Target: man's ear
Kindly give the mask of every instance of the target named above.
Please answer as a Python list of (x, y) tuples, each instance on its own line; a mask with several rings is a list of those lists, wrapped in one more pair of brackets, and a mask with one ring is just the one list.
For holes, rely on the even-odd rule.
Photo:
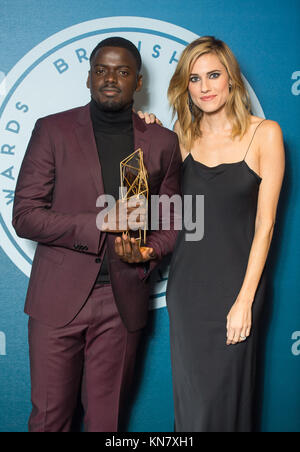
[(134, 91), (139, 92), (142, 88), (142, 84), (143, 84), (142, 80), (142, 76), (140, 73), (137, 77), (137, 83), (136, 90)]
[(90, 70), (88, 73), (88, 76), (86, 84), (87, 88), (90, 89)]

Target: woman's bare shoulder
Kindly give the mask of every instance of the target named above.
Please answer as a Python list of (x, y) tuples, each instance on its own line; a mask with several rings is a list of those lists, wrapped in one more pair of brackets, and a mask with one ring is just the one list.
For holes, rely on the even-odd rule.
[(259, 126), (261, 136), (267, 136), (265, 135), (276, 134), (274, 135), (281, 133), (281, 128), (279, 124), (276, 121), (252, 115), (250, 123), (254, 130), (255, 129)]
[(272, 160), (277, 159), (281, 161), (284, 157), (284, 147), (282, 131), (280, 125), (276, 121), (253, 116), (251, 118), (251, 122), (254, 132), (257, 127), (256, 137), (255, 137), (258, 147), (259, 153), (261, 158), (265, 160), (271, 159)]

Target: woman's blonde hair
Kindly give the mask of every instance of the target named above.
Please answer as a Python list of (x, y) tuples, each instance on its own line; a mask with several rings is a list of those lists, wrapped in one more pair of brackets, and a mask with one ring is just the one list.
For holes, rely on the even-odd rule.
[(227, 115), (232, 124), (232, 138), (238, 136), (242, 137), (247, 130), (250, 123), (250, 99), (242, 78), (238, 62), (229, 47), (222, 41), (217, 39), (212, 36), (204, 36), (194, 41), (187, 46), (181, 55), (174, 74), (169, 84), (168, 95), (169, 101), (173, 109), (173, 115), (177, 114), (180, 126), (179, 135), (179, 139), (187, 151), (190, 150), (195, 140), (201, 136), (200, 122), (204, 112), (200, 109), (189, 100), (189, 95), (188, 88), (191, 70), (197, 59), (202, 55), (212, 53), (216, 55), (227, 70), (231, 86), (228, 99), (225, 106)]

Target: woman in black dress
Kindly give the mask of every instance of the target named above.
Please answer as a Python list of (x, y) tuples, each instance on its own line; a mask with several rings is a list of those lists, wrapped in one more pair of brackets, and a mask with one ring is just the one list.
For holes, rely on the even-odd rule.
[(252, 432), (252, 410), (258, 326), (261, 308), (264, 300), (265, 278), (264, 269), (273, 232), (277, 207), (284, 171), (284, 150), (281, 130), (278, 123), (251, 115), (249, 97), (243, 82), (237, 61), (226, 44), (212, 37), (202, 37), (189, 45), (183, 52), (169, 87), (170, 102), (178, 116), (175, 129), (179, 137), (183, 161), (182, 186), (183, 195), (204, 195), (204, 218), (196, 218), (199, 222), (204, 221), (204, 237), (200, 240), (187, 239), (186, 229), (180, 231), (172, 259), (167, 290), (167, 302), (170, 318), (171, 350), (173, 377), (176, 431), (205, 432)]

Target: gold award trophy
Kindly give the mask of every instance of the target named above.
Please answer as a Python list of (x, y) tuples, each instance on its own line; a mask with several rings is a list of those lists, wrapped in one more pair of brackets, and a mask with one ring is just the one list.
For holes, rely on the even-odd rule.
[[(144, 165), (143, 158), (143, 153), (140, 147), (134, 152), (126, 158), (120, 162), (121, 192), (121, 200), (128, 200), (131, 198), (145, 198), (148, 204), (148, 199), (149, 191), (147, 179), (147, 171)], [(139, 235), (136, 239), (141, 247), (142, 244), (146, 245), (146, 236), (147, 222), (145, 222), (143, 234), (141, 229), (139, 229)], [(128, 230), (126, 234), (129, 234)]]

